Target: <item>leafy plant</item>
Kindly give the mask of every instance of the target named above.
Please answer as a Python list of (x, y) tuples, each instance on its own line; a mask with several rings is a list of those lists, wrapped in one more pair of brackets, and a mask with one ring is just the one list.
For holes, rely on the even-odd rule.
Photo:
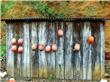
[(2, 57), (6, 55), (6, 45), (4, 44), (3, 43), (0, 47), (0, 57)]

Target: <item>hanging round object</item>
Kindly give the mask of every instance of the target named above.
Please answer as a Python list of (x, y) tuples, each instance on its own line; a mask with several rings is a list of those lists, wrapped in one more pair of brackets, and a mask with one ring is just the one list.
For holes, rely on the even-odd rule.
[(52, 44), (52, 51), (56, 51), (57, 49), (57, 45), (56, 44)]
[(76, 51), (79, 51), (80, 49), (80, 44), (78, 43), (76, 43), (74, 47), (75, 52)]
[(45, 49), (46, 52), (50, 52), (51, 51), (51, 47), (50, 46), (46, 46)]
[(40, 51), (44, 50), (44, 46), (45, 48), (44, 44), (39, 44), (38, 48)]
[(95, 39), (94, 38), (93, 36), (89, 36), (87, 40), (87, 41), (89, 44), (93, 44)]
[(18, 49), (18, 53), (22, 53), (23, 51), (23, 47), (20, 46)]
[(8, 82), (16, 82), (14, 78), (10, 78)]
[(18, 41), (18, 44), (21, 45), (23, 44), (23, 39), (20, 38)]
[(63, 35), (64, 34), (62, 29), (58, 29), (58, 36), (62, 37)]
[(37, 49), (37, 45), (36, 44), (32, 44), (31, 49), (32, 47), (33, 52), (34, 51)]
[(11, 49), (12, 49), (13, 52), (17, 52), (17, 46), (15, 45), (13, 45)]
[(11, 41), (12, 44), (15, 45), (17, 41), (14, 37)]

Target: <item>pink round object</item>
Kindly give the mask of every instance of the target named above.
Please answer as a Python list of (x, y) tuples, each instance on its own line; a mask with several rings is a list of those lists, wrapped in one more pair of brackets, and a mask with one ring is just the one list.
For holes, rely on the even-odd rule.
[(63, 36), (63, 31), (64, 30), (60, 29), (58, 30), (58, 34), (60, 37)]
[(75, 52), (76, 51), (79, 51), (80, 49), (80, 44), (78, 43), (76, 43), (74, 47)]
[(23, 44), (23, 39), (20, 38), (18, 41), (18, 44), (21, 45)]
[(18, 53), (22, 53), (23, 51), (23, 47), (19, 47), (18, 49)]
[(50, 46), (46, 46), (45, 50), (46, 52), (50, 52), (51, 51), (51, 47)]
[(39, 44), (38, 49), (42, 51), (44, 48), (44, 44)]
[(11, 41), (11, 42), (13, 45), (16, 44), (17, 41), (14, 37)]
[(12, 49), (13, 52), (17, 52), (17, 46), (15, 45), (13, 45), (11, 49)]
[(36, 44), (32, 44), (31, 49), (32, 47), (33, 52), (34, 51), (37, 49), (37, 45)]
[(16, 82), (14, 78), (10, 78), (8, 82)]
[(52, 50), (55, 51), (57, 50), (57, 45), (56, 44), (52, 44)]

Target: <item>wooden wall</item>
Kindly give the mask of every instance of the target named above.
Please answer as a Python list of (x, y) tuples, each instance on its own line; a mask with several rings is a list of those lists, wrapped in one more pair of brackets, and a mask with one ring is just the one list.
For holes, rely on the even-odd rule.
[[(80, 80), (99, 80), (103, 77), (104, 71), (104, 32), (103, 23), (99, 22), (74, 22), (76, 21), (70, 22), (61, 22), (55, 21), (57, 22), (29, 22), (31, 23), (26, 22), (12, 23), (8, 23), (7, 30), (6, 38), (7, 50), (7, 71), (9, 76), (14, 77), (23, 77), (30, 78), (32, 77), (44, 79), (61, 79)], [(22, 54), (12, 52), (11, 49), (12, 45), (11, 42), (12, 37), (17, 39), (22, 38), (24, 41), (24, 45), (23, 43), (24, 50)], [(37, 49), (35, 50), (37, 51), (32, 51), (31, 46), (33, 43), (38, 45), (39, 44), (50, 45), (55, 44), (53, 43), (57, 44), (58, 50), (55, 52), (52, 51), (48, 53), (44, 51), (46, 50), (41, 51)], [(73, 46), (79, 39), (81, 42), (81, 48), (79, 52), (74, 52), (73, 50)], [(87, 39), (89, 35), (93, 35), (95, 38), (95, 42), (92, 46), (87, 43)], [(58, 37), (57, 31), (59, 28), (63, 30), (64, 34), (62, 37)]]

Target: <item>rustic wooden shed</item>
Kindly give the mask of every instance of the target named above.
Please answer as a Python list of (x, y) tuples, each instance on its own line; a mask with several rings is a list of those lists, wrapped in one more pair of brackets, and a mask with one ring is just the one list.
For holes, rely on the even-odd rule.
[[(104, 40), (105, 42), (104, 35), (104, 24), (105, 20), (108, 20), (106, 18), (88, 17), (65, 18), (39, 18), (35, 17), (37, 18), (32, 18), (12, 19), (2, 19), (2, 21), (6, 21), (7, 25), (6, 39), (7, 53), (7, 72), (9, 76), (17, 78), (31, 78), (46, 79), (50, 79), (79, 80), (99, 80), (103, 77), (105, 68), (104, 67)], [(14, 38), (18, 41), (20, 37), (24, 41), (22, 45), (15, 44), (17, 48), (21, 46), (24, 48), (23, 53), (13, 52), (12, 49), (13, 43), (12, 45), (11, 40)], [(53, 43), (57, 45), (57, 49), (56, 51), (50, 50), (52, 51), (47, 52), (43, 49), (42, 51), (37, 48), (33, 51), (30, 47), (34, 44), (38, 46), (39, 47), (42, 43), (44, 49), (46, 46), (48, 46), (52, 47)], [(78, 41), (80, 41), (80, 47), (81, 47), (79, 51), (75, 51), (73, 50), (74, 44)], [(95, 42), (92, 44), (88, 44), (87, 39), (91, 35), (95, 38)], [(62, 36), (58, 36), (58, 29), (62, 29)]]

